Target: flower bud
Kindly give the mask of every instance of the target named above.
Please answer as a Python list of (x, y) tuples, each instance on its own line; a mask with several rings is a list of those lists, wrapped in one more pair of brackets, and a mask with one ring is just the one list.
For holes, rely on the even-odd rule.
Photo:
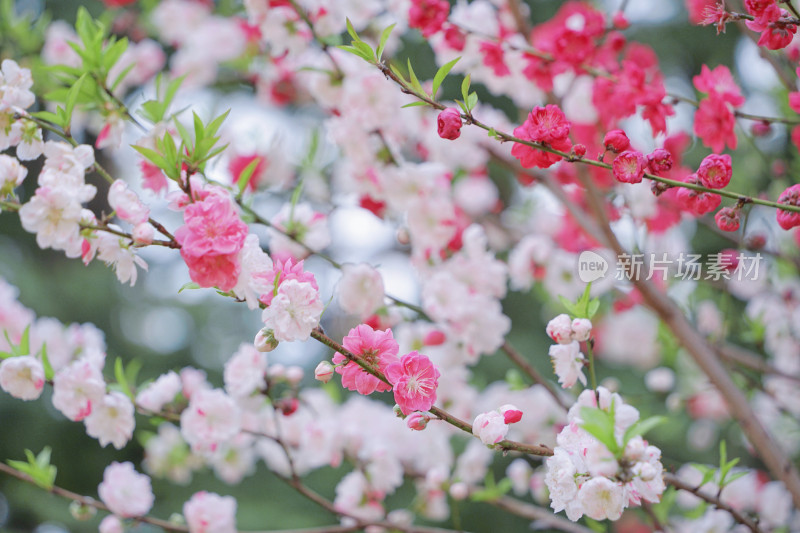
[(736, 208), (726, 207), (719, 210), (715, 215), (715, 222), (720, 230), (728, 232), (733, 232), (738, 230), (740, 226), (740, 221), (739, 212)]
[(315, 379), (323, 383), (328, 383), (332, 378), (334, 373), (334, 369), (332, 365), (327, 361), (321, 361), (315, 369), (314, 375)]
[(651, 173), (659, 175), (670, 170), (673, 165), (673, 161), (671, 153), (667, 150), (663, 148), (657, 148), (647, 156), (647, 165)]
[(520, 421), (524, 413), (515, 406), (511, 404), (507, 404), (500, 407), (499, 411), (503, 416), (505, 424), (510, 424), (515, 423)]
[(603, 143), (606, 148), (607, 149), (617, 153), (627, 150), (630, 145), (630, 141), (624, 131), (618, 129), (607, 132), (604, 138)]
[(133, 228), (132, 235), (133, 240), (137, 244), (147, 245), (152, 244), (154, 237), (154, 227), (147, 222), (139, 223)]
[(124, 526), (119, 518), (115, 515), (108, 515), (103, 519), (99, 525), (99, 533), (124, 533)]
[(592, 327), (591, 321), (585, 318), (577, 318), (572, 321), (571, 327), (572, 329), (572, 339), (581, 342), (588, 341), (591, 335)]
[(573, 153), (578, 157), (582, 157), (585, 156), (587, 149), (585, 145), (581, 144), (575, 144), (572, 149)]
[(439, 113), (437, 120), (438, 130), (438, 134), (442, 139), (455, 140), (460, 136), (461, 132), (462, 122), (460, 114), (458, 110), (454, 108), (447, 108)]
[(278, 345), (278, 341), (274, 337), (273, 330), (264, 328), (258, 332), (254, 340), (254, 344), (257, 350), (261, 352), (269, 352), (275, 349)]
[(433, 330), (425, 335), (423, 341), (423, 345), (428, 346), (437, 346), (443, 344), (446, 340), (446, 336), (442, 331), (438, 330)]
[(425, 429), (431, 417), (421, 412), (414, 412), (406, 417), (406, 426), (413, 430), (420, 431)]
[(282, 413), (285, 416), (289, 416), (295, 413), (299, 407), (299, 401), (295, 398), (283, 398), (285, 399), (278, 400), (275, 405)]
[(96, 508), (92, 506), (83, 503), (79, 501), (75, 500), (70, 503), (69, 508), (70, 513), (72, 517), (76, 520), (80, 521), (84, 521), (88, 520), (92, 518), (96, 515)]
[(281, 364), (275, 364), (270, 366), (268, 370), (268, 374), (270, 378), (281, 379), (285, 378), (286, 374), (286, 367)]

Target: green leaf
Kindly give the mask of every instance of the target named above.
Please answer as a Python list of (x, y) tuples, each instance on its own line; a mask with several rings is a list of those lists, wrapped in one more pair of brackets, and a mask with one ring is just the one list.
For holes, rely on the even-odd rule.
[(361, 55), (365, 60), (369, 62), (374, 62), (375, 52), (372, 48), (368, 43), (361, 41), (357, 41), (359, 42), (354, 42), (353, 46), (360, 51)]
[(114, 371), (115, 377), (120, 387), (122, 392), (132, 400), (136, 399), (135, 398), (133, 393), (128, 382), (123, 363), (121, 358), (118, 357), (115, 362)]
[(396, 23), (391, 25), (384, 29), (381, 35), (378, 48), (376, 54), (377, 60), (380, 62), (382, 58), (383, 52), (387, 41), (392, 32), (393, 29), (396, 25)]
[(458, 57), (453, 60), (440, 67), (434, 77), (432, 87), (432, 99), (435, 100), (439, 87), (453, 67), (460, 59), (460, 57)]
[(477, 93), (473, 92), (469, 94), (469, 96), (467, 100), (467, 106), (470, 111), (471, 112), (477, 104), (478, 102), (478, 98)]
[(128, 39), (124, 37), (122, 39), (118, 40), (109, 46), (105, 51), (103, 55), (103, 69), (108, 73), (128, 47)]
[(428, 96), (418, 79), (414, 72), (409, 58), (407, 62), (410, 80), (411, 80), (411, 84), (414, 89), (419, 95), (423, 95)]
[(238, 178), (238, 196), (241, 197), (250, 181), (257, 166), (262, 160), (260, 156), (258, 156), (245, 167), (241, 173)]
[(185, 290), (190, 290), (201, 289), (202, 287), (198, 284), (194, 282), (188, 282), (181, 286), (181, 287), (178, 292), (179, 293), (183, 292)]
[(27, 449), (25, 451), (27, 462), (20, 461), (8, 460), (7, 464), (19, 471), (28, 474), (36, 485), (46, 490), (52, 489), (56, 478), (57, 470), (55, 466), (50, 464), (51, 448), (45, 447), (38, 456), (34, 456), (33, 452)]
[(217, 132), (230, 113), (230, 108), (223, 113), (211, 121), (205, 128), (205, 132), (206, 136), (214, 136)]
[(607, 529), (605, 525), (601, 522), (588, 517), (584, 516), (584, 519), (589, 529), (597, 533), (606, 533)]
[(575, 304), (560, 294), (558, 297), (563, 306), (567, 309), (568, 313), (572, 315), (578, 314)]
[(52, 112), (48, 111), (40, 111), (32, 113), (31, 112), (31, 116), (57, 125), (63, 127), (64, 125), (62, 122), (61, 117)]
[(631, 439), (637, 436), (643, 436), (648, 432), (657, 426), (667, 421), (666, 417), (662, 416), (654, 416), (643, 420), (639, 420), (629, 427), (624, 434), (623, 439), (623, 449)]
[(389, 67), (392, 72), (405, 84), (409, 84), (408, 80), (405, 77), (404, 73), (399, 70), (395, 65), (391, 64), (390, 63)]
[(617, 456), (621, 450), (616, 440), (614, 433), (614, 418), (613, 414), (598, 408), (583, 407), (580, 411), (581, 417), (584, 421), (581, 427), (596, 438), (608, 448), (611, 453)]
[(430, 105), (426, 102), (422, 101), (416, 101), (411, 103), (401, 106), (401, 108), (407, 108), (421, 106), (425, 106)]
[(594, 299), (588, 303), (587, 316), (586, 318), (591, 319), (593, 318), (599, 309), (600, 303), (599, 299)]
[(461, 86), (461, 91), (462, 97), (464, 102), (467, 102), (469, 98), (469, 90), (471, 82), (471, 75), (468, 74), (464, 79)]
[(49, 360), (47, 352), (47, 347), (46, 343), (43, 343), (40, 353), (41, 358), (43, 367), (45, 372), (45, 380), (51, 380), (54, 378), (55, 372)]
[(30, 355), (30, 324), (25, 329), (21, 337), (19, 346), (19, 350), (21, 355)]
[(122, 70), (112, 82), (109, 88), (112, 92), (116, 90), (119, 85), (124, 79), (127, 75), (136, 65), (136, 62), (130, 64)]
[(73, 85), (68, 92), (66, 100), (65, 117), (65, 123), (62, 125), (66, 128), (71, 122), (72, 113), (80, 95), (81, 90), (88, 75), (88, 73), (84, 73)]
[(370, 55), (365, 56), (362, 51), (353, 46), (349, 45), (342, 45), (338, 47), (338, 48), (351, 53), (368, 61), (372, 60)]
[(358, 35), (353, 26), (349, 18), (346, 18), (346, 23), (347, 31), (355, 43), (356, 42), (360, 42), (361, 40)]

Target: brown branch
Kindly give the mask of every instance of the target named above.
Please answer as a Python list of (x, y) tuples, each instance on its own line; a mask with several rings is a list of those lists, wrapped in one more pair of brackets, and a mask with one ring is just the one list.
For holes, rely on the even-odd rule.
[(700, 490), (701, 488), (685, 482), (675, 475), (670, 473), (665, 473), (664, 478), (665, 482), (680, 490), (689, 492), (720, 509), (729, 513), (737, 522), (746, 526), (754, 533), (764, 533), (762, 529), (753, 521), (729, 505), (723, 502), (717, 497)]
[(544, 387), (561, 407), (566, 410), (569, 410), (570, 406), (566, 404), (564, 400), (556, 388), (539, 373), (512, 345), (506, 340), (500, 349), (527, 375), (536, 383)]
[(500, 509), (530, 520), (534, 520), (549, 528), (557, 529), (569, 533), (591, 533), (591, 530), (577, 523), (568, 520), (557, 515), (546, 509), (506, 496), (502, 496), (494, 500), (492, 500), (486, 502)]

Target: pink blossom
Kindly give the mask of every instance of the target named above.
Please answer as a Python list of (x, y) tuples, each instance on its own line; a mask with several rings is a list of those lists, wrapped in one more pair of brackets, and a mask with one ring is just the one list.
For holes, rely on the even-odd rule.
[(737, 140), (734, 130), (735, 124), (735, 117), (727, 102), (718, 97), (711, 97), (701, 100), (694, 118), (694, 132), (706, 146), (708, 146), (716, 153), (722, 152), (726, 144), (732, 150), (736, 150)]
[(237, 156), (230, 161), (228, 168), (233, 177), (233, 182), (237, 184), (241, 178), (243, 171), (254, 161), (258, 161), (247, 184), (248, 190), (252, 191), (256, 190), (266, 171), (269, 164), (265, 156), (257, 154), (251, 154), (247, 155), (241, 155)]
[(338, 283), (336, 291), (338, 296), (339, 304), (343, 311), (355, 315), (362, 321), (384, 306), (385, 291), (382, 276), (376, 269), (365, 263), (358, 264), (345, 264), (342, 268), (342, 277)]
[[(366, 324), (362, 324), (352, 329), (343, 340), (342, 345), (374, 370), (384, 373), (390, 364), (398, 361), (399, 346), (393, 336), (391, 329), (385, 331), (375, 330)], [(376, 391), (381, 392), (390, 390), (392, 387), (366, 371), (354, 361), (349, 361), (342, 366), (338, 366), (348, 359), (343, 355), (337, 352), (333, 358), (333, 363), (337, 365), (336, 370), (342, 377), (342, 387), (367, 395)]]
[(630, 141), (629, 139), (623, 130), (616, 129), (606, 133), (603, 140), (603, 145), (609, 150), (619, 153), (627, 150), (630, 145)]
[(239, 433), (241, 426), (240, 422), (241, 414), (239, 408), (232, 399), (221, 390), (215, 389), (211, 390), (201, 390), (192, 394), (189, 406), (181, 413), (181, 433), (194, 450), (204, 452), (216, 450), (218, 446), (232, 439)]
[[(777, 209), (777, 219), (778, 223), (784, 230), (788, 230), (792, 228), (800, 225), (800, 212), (788, 211), (789, 210)], [(800, 184), (795, 184), (783, 191), (779, 197), (778, 203), (794, 206), (800, 206)]]
[(236, 533), (236, 500), (230, 496), (219, 496), (218, 494), (202, 491), (194, 494), (190, 500), (184, 504), (183, 511), (190, 533)]
[(0, 364), (0, 387), (13, 397), (24, 400), (35, 400), (41, 395), (45, 382), (45, 373), (41, 362), (33, 356), (25, 355), (26, 356), (11, 357), (4, 360)]
[(308, 339), (312, 331), (319, 323), (323, 309), (323, 305), (318, 291), (312, 284), (295, 280), (289, 280), (281, 283), (276, 294), (272, 299), (270, 305), (263, 311), (262, 316), (266, 328), (272, 330), (275, 340), (282, 342), (302, 341)]
[[(571, 124), (557, 105), (548, 105), (544, 107), (536, 107), (531, 111), (526, 120), (522, 125), (514, 129), (514, 136), (525, 140), (542, 143), (554, 149), (561, 151), (570, 151), (572, 144), (568, 136)], [(521, 144), (515, 143), (512, 148), (511, 154), (518, 159), (524, 168), (536, 167), (547, 168), (563, 158), (558, 155), (546, 152)]]
[[(717, 194), (709, 193), (684, 187), (680, 187), (675, 195), (678, 202), (684, 210), (688, 211), (696, 216), (700, 216), (713, 211), (718, 207), (721, 202), (721, 197)], [(684, 180), (684, 182), (697, 184), (699, 181), (694, 174)]]
[(572, 340), (572, 322), (568, 315), (564, 314), (560, 314), (548, 322), (546, 329), (547, 335), (556, 342), (560, 344), (569, 344)]
[(181, 392), (182, 386), (181, 380), (177, 373), (170, 371), (158, 377), (158, 378), (141, 389), (137, 395), (136, 400), (136, 404), (142, 408), (152, 412), (158, 412), (166, 405), (174, 401), (177, 395)]
[(104, 396), (102, 400), (93, 408), (92, 412), (84, 421), (88, 435), (99, 440), (100, 445), (104, 447), (110, 443), (117, 449), (122, 449), (132, 437), (135, 426), (134, 411), (134, 405), (122, 392), (112, 391)]
[(492, 69), (493, 74), (498, 77), (508, 76), (510, 74), (510, 70), (504, 60), (504, 50), (501, 44), (493, 41), (484, 41), (480, 43), (480, 51), (483, 55), (483, 64)]
[(80, 359), (56, 373), (53, 382), (53, 395), (52, 399), (54, 407), (60, 411), (70, 420), (79, 421), (90, 415), (94, 406), (101, 402), (105, 395), (106, 385), (101, 372), (99, 368), (86, 359)]
[(112, 514), (107, 516), (103, 519), (99, 525), (99, 533), (124, 533), (125, 529), (123, 524), (121, 520), (117, 516)]
[(800, 91), (794, 91), (789, 93), (788, 98), (789, 107), (796, 113), (800, 113)]
[(121, 517), (128, 518), (146, 515), (150, 510), (154, 502), (154, 497), (149, 476), (136, 472), (132, 463), (128, 462), (120, 463), (114, 462), (105, 469), (103, 480), (98, 487), (98, 494), (105, 505), (115, 514)]
[(386, 377), (393, 387), (395, 401), (400, 407), (403, 414), (407, 415), (415, 411), (426, 411), (432, 407), (436, 400), (436, 392), (440, 372), (427, 356), (420, 354), (415, 350), (401, 357), (400, 361), (393, 362), (386, 367), (385, 372)]
[(647, 156), (648, 170), (652, 173), (658, 175), (668, 172), (673, 167), (673, 161), (671, 153), (667, 150), (663, 148), (657, 148)]
[(462, 122), (460, 114), (458, 110), (454, 108), (447, 108), (439, 113), (437, 120), (438, 134), (442, 139), (454, 140), (460, 137), (461, 133)]
[(728, 67), (720, 65), (712, 70), (705, 64), (701, 68), (701, 73), (693, 77), (693, 83), (697, 90), (712, 97), (718, 98), (725, 102), (730, 104), (735, 107), (741, 106), (745, 100)]
[(225, 364), (223, 377), (226, 391), (233, 397), (246, 397), (266, 387), (266, 380), (267, 360), (265, 354), (259, 351), (251, 344), (242, 343), (237, 351)]
[(411, 6), (409, 7), (408, 20), (409, 27), (419, 29), (422, 33), (423, 37), (427, 38), (441, 30), (444, 23), (447, 19), (450, 9), (450, 4), (445, 0), (411, 0)]
[(739, 230), (740, 222), (739, 212), (736, 208), (726, 207), (718, 211), (715, 216), (715, 221), (720, 230), (728, 232), (733, 232)]
[(238, 254), (234, 253), (225, 255), (203, 255), (197, 256), (185, 254), (182, 248), (181, 255), (189, 269), (190, 277), (193, 281), (202, 287), (215, 287), (222, 291), (230, 291), (236, 284), (242, 267), (238, 261)]
[(297, 262), (290, 258), (282, 262), (274, 262), (271, 270), (261, 273), (255, 273), (253, 277), (257, 277), (275, 289), (264, 293), (260, 297), (260, 301), (267, 306), (271, 305), (272, 300), (277, 294), (277, 289), (280, 285), (289, 280), (295, 280), (300, 282), (309, 283), (314, 289), (319, 290), (314, 274), (304, 270), (304, 263), (302, 260)]
[(0, 157), (0, 191), (6, 190), (11, 191), (22, 183), (27, 174), (27, 168), (21, 164), (16, 158), (3, 154)]
[(155, 230), (153, 226), (147, 222), (139, 223), (132, 229), (131, 236), (136, 244), (148, 245), (153, 242), (155, 234)]
[(612, 169), (615, 177), (619, 182), (632, 184), (641, 182), (647, 165), (647, 161), (643, 154), (634, 150), (627, 150), (618, 155), (614, 160), (612, 165)]
[(127, 183), (121, 180), (116, 180), (109, 189), (108, 196), (109, 205), (116, 211), (117, 216), (121, 219), (134, 225), (146, 222), (149, 218), (150, 210), (139, 198), (137, 194), (129, 189)]
[(797, 30), (795, 25), (783, 22), (780, 19), (789, 15), (788, 11), (781, 9), (777, 4), (773, 3), (765, 8), (753, 21), (746, 21), (746, 26), (750, 29), (757, 32), (762, 32), (757, 45), (766, 47), (770, 50), (778, 50), (786, 47), (791, 43)]
[(550, 347), (549, 352), (555, 372), (558, 377), (559, 382), (563, 388), (569, 388), (575, 385), (576, 381), (580, 380), (583, 385), (586, 385), (586, 378), (583, 373), (583, 369), (585, 358), (577, 341), (573, 341), (567, 344), (557, 344)]
[(572, 321), (571, 327), (572, 331), (572, 339), (581, 342), (588, 341), (591, 335), (592, 327), (592, 323), (589, 319), (583, 318), (577, 318)]
[(143, 159), (139, 161), (139, 167), (142, 174), (143, 183), (142, 187), (157, 193), (168, 188), (168, 183), (167, 178), (159, 167)]
[(473, 421), (472, 430), (473, 434), (481, 439), (482, 442), (487, 445), (493, 445), (503, 440), (508, 432), (509, 427), (504, 420), (504, 416), (497, 411), (490, 411), (488, 412), (479, 414)]
[(715, 189), (721, 189), (728, 185), (732, 177), (731, 156), (726, 154), (722, 155), (712, 154), (703, 159), (696, 175), (704, 186)]

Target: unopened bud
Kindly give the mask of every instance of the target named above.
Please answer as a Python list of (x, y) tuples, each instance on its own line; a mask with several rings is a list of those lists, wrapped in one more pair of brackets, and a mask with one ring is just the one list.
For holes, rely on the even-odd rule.
[(286, 377), (286, 367), (281, 364), (275, 364), (270, 366), (268, 370), (268, 374), (270, 378), (281, 379)]
[(269, 352), (273, 350), (278, 346), (279, 342), (275, 339), (273, 330), (264, 328), (258, 332), (254, 340), (254, 345), (257, 350), (261, 352)]
[(324, 383), (328, 383), (332, 379), (334, 372), (334, 367), (327, 361), (321, 361), (315, 369), (314, 375), (315, 379)]
[(396, 237), (399, 244), (404, 245), (408, 245), (410, 242), (410, 237), (408, 229), (404, 227), (400, 227), (397, 231)]
[(81, 521), (85, 521), (93, 518), (96, 514), (96, 508), (92, 506), (79, 501), (72, 501), (69, 506), (69, 510), (72, 517), (77, 520)]
[(406, 418), (406, 426), (413, 430), (420, 431), (425, 429), (430, 419), (430, 416), (423, 413), (418, 412), (414, 412)]
[(132, 235), (133, 241), (137, 244), (147, 245), (152, 244), (154, 237), (154, 227), (147, 222), (143, 222), (135, 226), (132, 231)]
[(451, 485), (449, 492), (451, 497), (455, 500), (463, 500), (468, 497), (469, 493), (469, 488), (466, 483), (462, 482), (458, 482)]
[(299, 401), (295, 398), (285, 398), (276, 402), (276, 407), (281, 411), (284, 416), (289, 416), (295, 413), (299, 407)]
[(499, 411), (503, 416), (505, 424), (510, 424), (515, 423), (520, 421), (523, 415), (523, 412), (515, 406), (510, 404), (507, 404), (500, 407)]

